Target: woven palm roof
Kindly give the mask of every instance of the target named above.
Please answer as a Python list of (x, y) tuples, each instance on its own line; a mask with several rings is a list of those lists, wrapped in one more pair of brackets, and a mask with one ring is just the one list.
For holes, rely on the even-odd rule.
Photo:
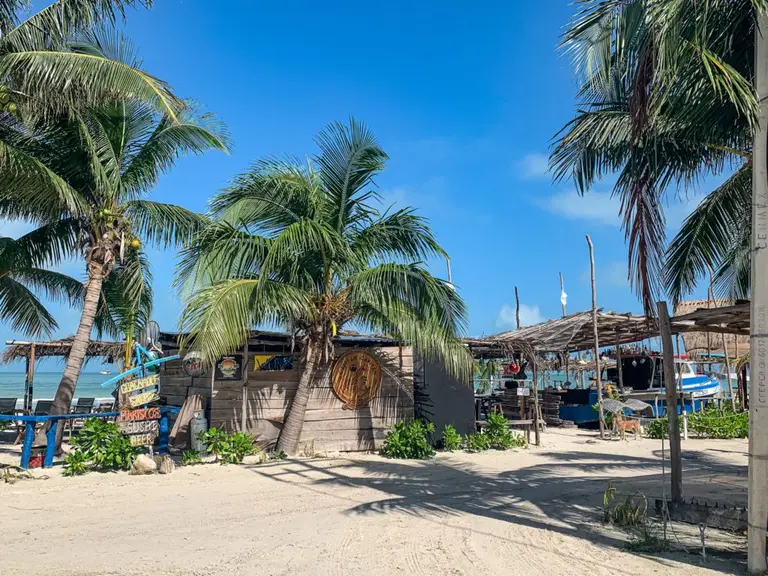
[[(36, 358), (45, 357), (67, 357), (71, 350), (73, 338), (69, 337), (64, 339), (48, 341), (36, 341), (38, 342), (13, 340), (6, 341), (6, 349), (3, 354), (2, 362), (6, 363), (19, 359), (27, 358), (34, 343)], [(125, 342), (97, 341), (91, 340), (86, 351), (86, 358), (100, 357), (106, 359), (120, 357), (125, 351)]]
[(749, 301), (736, 301), (725, 299), (715, 299), (711, 301), (705, 300), (695, 300), (683, 302), (676, 307), (674, 320), (675, 330), (681, 333), (685, 344), (686, 351), (690, 353), (707, 354), (707, 333), (709, 333), (709, 351), (714, 354), (720, 354), (724, 352), (722, 344), (723, 339), (721, 334), (726, 334), (726, 343), (729, 355), (734, 355), (737, 341), (740, 351), (746, 351), (749, 347), (750, 305)]
[[(555, 352), (589, 350), (594, 347), (594, 337), (592, 317), (592, 311), (584, 311), (541, 323), (488, 337), (486, 341), (514, 347), (518, 344), (523, 344), (540, 352)], [(598, 342), (601, 347), (623, 343), (634, 342), (659, 335), (654, 321), (628, 313), (606, 312), (599, 308), (597, 316), (598, 332)]]

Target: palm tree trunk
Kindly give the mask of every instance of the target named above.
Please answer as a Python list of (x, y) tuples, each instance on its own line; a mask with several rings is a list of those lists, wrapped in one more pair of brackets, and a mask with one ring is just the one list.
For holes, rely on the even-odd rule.
[[(104, 270), (103, 265), (92, 262), (88, 264), (88, 279), (83, 310), (80, 321), (64, 371), (49, 414), (65, 414), (69, 412), (76, 385), (86, 354), (95, 317), (98, 307), (104, 276)], [(59, 452), (63, 436), (64, 426), (60, 424), (57, 429), (56, 440), (56, 451)]]
[(310, 338), (308, 345), (306, 362), (299, 383), (296, 394), (290, 408), (276, 447), (278, 451), (282, 450), (288, 455), (294, 455), (297, 451), (305, 417), (306, 409), (318, 364), (320, 352), (320, 343)]

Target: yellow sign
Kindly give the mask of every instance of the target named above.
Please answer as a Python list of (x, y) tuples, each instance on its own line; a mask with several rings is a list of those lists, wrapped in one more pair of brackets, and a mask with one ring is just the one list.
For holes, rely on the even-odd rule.
[(159, 382), (159, 376), (155, 375), (133, 380), (121, 384), (120, 391), (123, 394), (128, 394), (134, 391), (157, 386)]
[(153, 444), (157, 437), (157, 433), (143, 433), (145, 434), (140, 434), (129, 436), (130, 442), (132, 446), (142, 446), (149, 445)]
[(128, 397), (128, 402), (131, 408), (136, 408), (143, 405), (156, 400), (159, 399), (159, 394), (157, 389), (152, 390), (131, 396)]

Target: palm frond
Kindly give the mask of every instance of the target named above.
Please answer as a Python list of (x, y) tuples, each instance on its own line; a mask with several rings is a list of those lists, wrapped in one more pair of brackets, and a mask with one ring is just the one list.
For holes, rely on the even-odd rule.
[(363, 124), (351, 117), (348, 126), (337, 122), (330, 125), (317, 136), (317, 143), (321, 153), (315, 159), (320, 168), (320, 177), (327, 191), (328, 204), (336, 219), (333, 224), (340, 233), (344, 230), (348, 223), (349, 218), (357, 204), (358, 195), (363, 192), (364, 188), (372, 184), (374, 176), (384, 168), (384, 164), (388, 157), (376, 140), (372, 132)]
[(132, 200), (124, 204), (124, 214), (131, 220), (134, 231), (149, 242), (161, 247), (178, 246), (188, 242), (199, 230), (206, 221), (206, 217), (179, 206), (146, 200)]
[[(695, 288), (699, 279), (706, 277), (710, 269), (720, 269), (733, 248), (742, 244), (738, 240), (745, 231), (749, 234), (751, 230), (751, 211), (752, 163), (745, 164), (730, 178), (707, 196), (688, 217), (667, 250), (664, 278), (664, 284), (674, 303), (678, 303)], [(730, 260), (735, 263), (738, 259), (734, 253)], [(738, 275), (728, 277), (734, 281)]]
[(7, 275), (2, 275), (0, 279), (0, 318), (9, 323), (13, 329), (35, 337), (42, 335), (49, 334), (56, 329), (58, 325), (53, 317), (46, 309), (34, 293), (19, 282)]

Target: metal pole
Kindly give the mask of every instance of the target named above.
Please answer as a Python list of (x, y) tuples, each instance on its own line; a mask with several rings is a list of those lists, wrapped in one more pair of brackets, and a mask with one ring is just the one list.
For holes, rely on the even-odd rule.
[(682, 502), (682, 469), (680, 436), (677, 409), (674, 363), (674, 353), (669, 316), (666, 302), (662, 301), (658, 303), (658, 318), (663, 351), (663, 378), (666, 395), (666, 411), (668, 419), (668, 432), (670, 440), (671, 475), (671, 494), (673, 502)]
[(586, 239), (588, 244), (590, 257), (591, 282), (592, 294), (592, 312), (594, 343), (595, 365), (595, 374), (598, 396), (600, 438), (604, 439), (605, 423), (603, 411), (603, 403), (601, 382), (599, 360), (599, 347), (597, 311), (596, 285), (595, 276), (594, 251), (592, 242), (590, 236), (586, 234)]
[(768, 362), (768, 249), (768, 42), (764, 35), (768, 33), (768, 13), (760, 7), (757, 11), (757, 23), (755, 33), (755, 86), (759, 109), (753, 144), (752, 245), (751, 279), (750, 346), (751, 351), (749, 409), (750, 430), (749, 437), (748, 499), (748, 572), (753, 573), (763, 573), (768, 567), (766, 560), (766, 526), (768, 522)]

